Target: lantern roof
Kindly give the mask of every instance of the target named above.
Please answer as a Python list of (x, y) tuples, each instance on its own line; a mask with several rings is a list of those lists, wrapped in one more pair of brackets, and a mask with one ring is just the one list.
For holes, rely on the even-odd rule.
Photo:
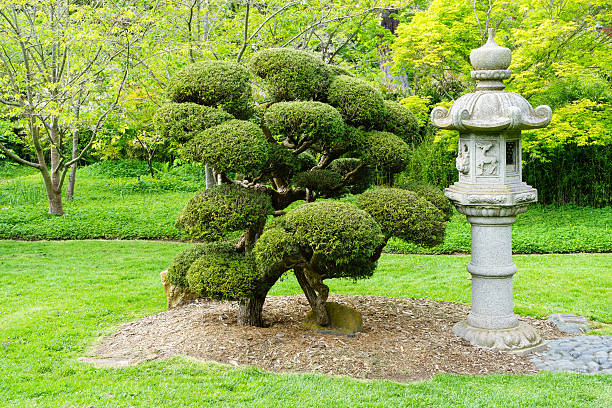
[(504, 91), (505, 85), (502, 80), (510, 78), (512, 72), (508, 68), (511, 62), (511, 53), (510, 49), (497, 45), (494, 39), (495, 29), (489, 29), (488, 41), (481, 47), (472, 51), (470, 55), (470, 61), (473, 68), (470, 75), (478, 81), (475, 92), (466, 94), (457, 99), (448, 110), (443, 107), (435, 107), (431, 113), (431, 119), (434, 126), (444, 129), (466, 131), (478, 131), (525, 130), (546, 127), (552, 119), (552, 109), (544, 104), (534, 109), (526, 99), (517, 93)]

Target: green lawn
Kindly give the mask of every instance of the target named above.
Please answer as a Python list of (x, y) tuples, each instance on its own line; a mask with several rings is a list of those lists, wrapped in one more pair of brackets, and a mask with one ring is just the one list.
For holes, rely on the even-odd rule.
[[(11, 172), (0, 167), (0, 239), (89, 239), (93, 238), (122, 239), (187, 239), (174, 225), (177, 215), (191, 196), (202, 187), (201, 180), (168, 173), (155, 180), (143, 176), (139, 182), (134, 178), (109, 177), (86, 168), (78, 172), (75, 201), (65, 202), (66, 218), (49, 215), (40, 175), (34, 174), (25, 175), (21, 167)], [(547, 253), (612, 252), (612, 207), (598, 209), (586, 207), (566, 206), (560, 207), (535, 205), (519, 216), (513, 231), (513, 246), (515, 253)], [(449, 253), (470, 251), (470, 227), (463, 215), (456, 212), (448, 225), (446, 240), (442, 245), (428, 249), (393, 238), (387, 246), (386, 252), (401, 253)]]
[[(399, 384), (387, 381), (361, 381), (317, 375), (279, 375), (252, 368), (235, 368), (180, 359), (151, 363), (125, 369), (95, 369), (76, 361), (98, 337), (109, 333), (120, 323), (164, 310), (165, 301), (158, 274), (185, 244), (173, 242), (99, 241), (27, 242), (0, 241), (0, 287), (4, 296), (0, 309), (0, 407), (230, 407), (234, 406), (295, 407), (590, 407), (605, 406), (612, 398), (612, 375), (540, 374), (533, 376), (496, 375), (484, 377), (440, 375), (428, 381), (410, 384)], [(515, 256), (519, 271), (516, 276), (515, 297), (517, 312), (543, 316), (552, 312), (573, 311), (604, 322), (612, 322), (610, 300), (612, 254), (562, 255)], [(469, 257), (383, 255), (374, 278), (363, 282), (337, 281), (330, 283), (333, 292), (428, 298), (469, 302), (469, 282), (464, 268)], [(300, 293), (294, 281), (288, 277), (273, 289), (274, 294)]]

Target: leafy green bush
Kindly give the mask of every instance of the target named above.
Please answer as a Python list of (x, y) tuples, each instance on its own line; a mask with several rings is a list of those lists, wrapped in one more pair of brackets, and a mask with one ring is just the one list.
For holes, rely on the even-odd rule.
[(225, 61), (201, 61), (184, 67), (173, 76), (168, 86), (168, 95), (173, 102), (180, 103), (188, 102), (220, 108), (240, 119), (247, 119), (252, 115), (253, 107), (252, 91), (248, 71), (241, 65)]
[(248, 121), (232, 120), (210, 128), (195, 135), (192, 141), (195, 157), (210, 165), (218, 172), (236, 172), (249, 175), (261, 172), (268, 161), (270, 145), (260, 127)]
[(250, 70), (256, 75), (264, 80), (271, 98), (275, 101), (304, 100), (325, 100), (330, 79), (330, 73), (323, 61), (315, 54), (305, 51), (288, 48), (271, 48), (255, 52), (249, 62)]
[(268, 215), (272, 213), (272, 209), (270, 197), (263, 193), (248, 189), (232, 184), (225, 184), (201, 192), (189, 200), (179, 215), (176, 224), (177, 228), (181, 229), (194, 239), (213, 240), (218, 240), (230, 232), (247, 230), (264, 224)]
[(195, 133), (220, 124), (226, 121), (234, 119), (233, 116), (221, 109), (186, 102), (184, 103), (167, 103), (161, 106), (156, 112), (153, 119), (156, 131), (163, 137), (181, 143), (185, 142), (191, 139)]
[[(280, 236), (280, 242), (291, 248), (287, 251), (310, 254), (311, 266), (322, 276), (329, 278), (351, 277), (355, 279), (369, 277), (374, 271), (380, 250), (384, 244), (384, 238), (380, 227), (372, 217), (352, 204), (333, 201), (320, 201), (299, 206), (282, 217), (276, 219), (268, 226), (261, 239), (272, 233)], [(280, 245), (261, 246), (257, 252), (260, 259), (275, 263), (278, 259), (273, 252)], [(280, 234), (277, 228), (287, 233), (290, 237)], [(266, 247), (272, 252), (268, 253)]]
[(304, 172), (298, 173), (292, 180), (293, 185), (303, 188), (306, 188), (316, 193), (321, 197), (337, 197), (343, 193), (344, 193), (342, 176), (337, 172), (329, 170), (312, 170)]
[(287, 139), (293, 144), (298, 145), (315, 142), (323, 147), (327, 146), (342, 139), (345, 134), (345, 126), (341, 115), (335, 108), (324, 103), (312, 101), (293, 101), (291, 102), (282, 102), (273, 104), (265, 113), (264, 117), (266, 125), (272, 134), (280, 141)]
[[(376, 174), (372, 167), (368, 166), (362, 166), (357, 172), (352, 181), (347, 187), (351, 194), (361, 194), (376, 182)], [(338, 173), (343, 177), (355, 170), (360, 165), (362, 161), (356, 158), (341, 158), (333, 160), (328, 169)]]
[(257, 287), (260, 275), (253, 257), (239, 253), (235, 252), (210, 252), (201, 256), (193, 262), (187, 272), (186, 277), (190, 289), (202, 296), (220, 300), (238, 300), (252, 297)]
[(399, 188), (411, 191), (424, 198), (431, 203), (443, 213), (445, 217), (445, 221), (449, 221), (453, 213), (453, 207), (449, 200), (444, 195), (443, 191), (433, 185), (421, 183), (411, 182), (397, 187)]
[(377, 127), (380, 123), (384, 113), (384, 101), (381, 92), (365, 81), (360, 79), (343, 75), (334, 78), (329, 87), (328, 98), (329, 104), (338, 109), (347, 124), (357, 127), (362, 126), (368, 129)]
[(167, 279), (172, 284), (184, 288), (188, 288), (189, 284), (187, 280), (187, 272), (193, 263), (202, 256), (214, 253), (223, 253), (227, 254), (236, 252), (236, 246), (235, 242), (225, 241), (218, 241), (207, 243), (190, 245), (184, 250), (175, 256), (168, 269)]
[(382, 120), (382, 126), (383, 130), (390, 132), (398, 136), (408, 143), (413, 143), (417, 141), (419, 127), (416, 116), (405, 106), (396, 102), (385, 100), (384, 103), (384, 116)]
[(442, 243), (444, 239), (445, 223), (445, 215), (431, 203), (413, 192), (395, 188), (381, 188), (368, 191), (358, 197), (357, 206), (372, 215), (379, 224), (387, 237), (397, 237), (404, 240), (428, 246), (434, 246)]
[(393, 133), (378, 131), (362, 132), (362, 139), (360, 148), (360, 152), (365, 163), (369, 166), (375, 167), (385, 172), (396, 173), (403, 170), (407, 167), (410, 148), (404, 141)]

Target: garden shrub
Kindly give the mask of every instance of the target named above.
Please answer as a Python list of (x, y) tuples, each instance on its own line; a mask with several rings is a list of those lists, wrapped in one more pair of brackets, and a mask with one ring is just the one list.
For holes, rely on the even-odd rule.
[(252, 297), (257, 286), (257, 281), (259, 277), (258, 269), (253, 257), (235, 252), (219, 252), (208, 252), (195, 260), (188, 269), (186, 277), (190, 289), (201, 296), (219, 300), (236, 300)]
[(383, 130), (393, 133), (401, 138), (407, 143), (413, 143), (417, 140), (419, 127), (417, 119), (410, 109), (396, 102), (385, 100), (384, 103), (384, 114), (382, 126)]
[[(376, 174), (372, 167), (368, 166), (363, 166), (358, 171), (352, 182), (347, 187), (351, 194), (361, 194), (376, 182)], [(357, 158), (340, 158), (335, 160), (330, 164), (329, 169), (338, 173), (343, 177), (357, 168), (362, 162), (362, 160)]]
[[(380, 226), (372, 217), (352, 204), (333, 201), (322, 201), (301, 205), (290, 211), (284, 216), (274, 220), (262, 235), (262, 239), (268, 234), (273, 233), (279, 236), (278, 228), (288, 234), (290, 239), (281, 234), (281, 243), (290, 242), (291, 251), (298, 253), (302, 252), (310, 254), (310, 260), (314, 260), (313, 267), (319, 274), (328, 278), (336, 278), (347, 277), (357, 279), (371, 276), (376, 266), (376, 261), (385, 242)], [(262, 245), (258, 251), (260, 259), (270, 259), (270, 263), (277, 260), (272, 253), (279, 245), (268, 245), (270, 252), (264, 251)]]
[(298, 187), (306, 188), (316, 193), (321, 197), (337, 197), (345, 192), (343, 185), (343, 180), (341, 175), (335, 171), (319, 169), (320, 170), (312, 170), (299, 173), (292, 179), (292, 184)]
[(221, 109), (200, 105), (193, 103), (168, 103), (161, 106), (155, 114), (153, 120), (156, 131), (163, 137), (179, 143), (187, 142), (195, 133), (220, 124), (226, 121), (234, 119), (233, 116)]
[(249, 73), (242, 65), (225, 61), (202, 61), (185, 66), (174, 75), (169, 83), (168, 94), (172, 101), (178, 103), (192, 102), (197, 104), (221, 108), (239, 119), (247, 119), (252, 115), (253, 109), (252, 89), (251, 89)]
[(231, 120), (210, 128), (195, 135), (192, 144), (195, 157), (211, 166), (218, 172), (236, 172), (249, 175), (258, 174), (265, 166), (268, 160), (270, 145), (260, 127), (251, 122), (239, 120)]
[(413, 192), (395, 188), (381, 188), (368, 191), (358, 197), (356, 205), (370, 214), (379, 224), (387, 237), (396, 237), (408, 241), (428, 246), (440, 245), (444, 241), (445, 221), (445, 215), (431, 203)]
[(315, 141), (323, 147), (327, 146), (342, 139), (345, 134), (345, 128), (343, 118), (337, 110), (328, 104), (312, 101), (295, 101), (291, 102), (282, 102), (274, 104), (266, 111), (264, 117), (266, 125), (272, 134), (281, 141), (286, 138), (295, 145)]
[(444, 195), (443, 191), (433, 185), (422, 183), (410, 182), (397, 187), (402, 189), (411, 191), (416, 193), (431, 203), (443, 213), (445, 217), (445, 221), (449, 221), (453, 213), (453, 207), (451, 203)]
[(222, 253), (227, 254), (236, 252), (236, 243), (229, 241), (218, 241), (206, 243), (190, 245), (184, 250), (175, 256), (168, 269), (167, 279), (172, 284), (184, 288), (188, 288), (189, 284), (187, 280), (187, 272), (193, 263), (202, 256), (214, 253)]
[(270, 197), (263, 193), (248, 189), (232, 184), (224, 184), (201, 192), (189, 200), (187, 204), (178, 217), (176, 226), (190, 235), (193, 239), (204, 240), (218, 240), (230, 232), (247, 230), (264, 224), (268, 215), (272, 213), (272, 209)]
[(306, 100), (325, 100), (330, 78), (330, 73), (321, 58), (311, 52), (288, 48), (270, 48), (254, 53), (249, 62), (250, 71), (265, 81), (268, 92), (273, 101)]
[(338, 109), (347, 124), (357, 127), (362, 126), (368, 129), (377, 127), (380, 123), (384, 113), (384, 101), (381, 92), (365, 81), (360, 79), (343, 75), (334, 78), (329, 87), (328, 98), (328, 103)]
[(407, 167), (410, 148), (401, 138), (392, 133), (380, 131), (362, 132), (362, 143), (360, 147), (364, 162), (368, 165), (379, 169), (385, 172), (396, 173), (403, 170)]

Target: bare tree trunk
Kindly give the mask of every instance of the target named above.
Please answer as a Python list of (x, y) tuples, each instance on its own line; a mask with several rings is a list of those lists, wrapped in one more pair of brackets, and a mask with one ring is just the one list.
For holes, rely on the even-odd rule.
[[(76, 178), (77, 162), (76, 162), (71, 165), (67, 188), (67, 194), (66, 199), (71, 201), (74, 197), (75, 181)], [(72, 132), (72, 154), (71, 158), (74, 160), (78, 154), (78, 131), (75, 127)]]
[(242, 326), (249, 326), (264, 327), (263, 314), (263, 307), (266, 297), (266, 295), (240, 300), (239, 305), (237, 323)]
[(206, 189), (208, 189), (213, 188), (216, 184), (216, 182), (214, 174), (212, 168), (211, 168), (206, 164), (205, 164), (206, 184)]
[[(324, 327), (330, 325), (330, 318), (325, 305), (329, 292), (328, 287), (320, 282), (316, 283), (312, 285), (307, 276), (303, 268), (294, 267), (294, 273), (317, 319), (317, 324)], [(316, 292), (314, 288), (318, 289)]]
[[(57, 118), (55, 116), (51, 121), (48, 131), (50, 140), (52, 141), (50, 151), (50, 166), (51, 170), (49, 180), (50, 178), (50, 186), (47, 187), (47, 191), (49, 202), (49, 213), (59, 215), (64, 215), (61, 193), (62, 182), (61, 171), (61, 156), (58, 149), (61, 145), (61, 137), (59, 131)], [(46, 179), (44, 184), (47, 184)]]

